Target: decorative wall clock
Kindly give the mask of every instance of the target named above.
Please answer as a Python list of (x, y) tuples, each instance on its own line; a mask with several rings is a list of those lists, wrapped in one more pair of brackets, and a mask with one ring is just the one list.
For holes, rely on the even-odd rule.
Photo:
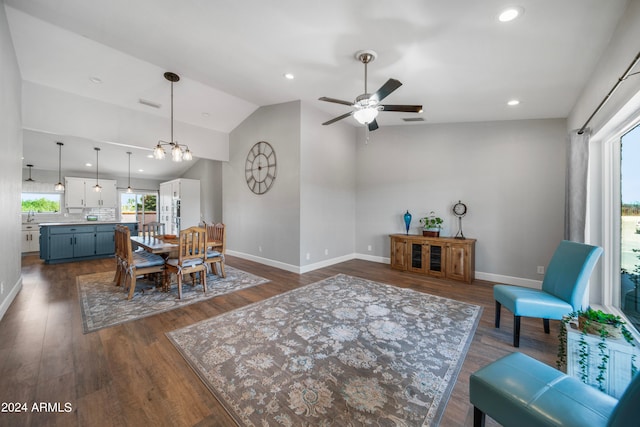
[(463, 239), (465, 238), (462, 231), (462, 217), (466, 216), (467, 210), (467, 206), (459, 200), (452, 208), (454, 214), (458, 219), (458, 231), (454, 238), (459, 239)]
[(253, 145), (247, 154), (245, 166), (245, 176), (247, 185), (252, 192), (259, 195), (267, 192), (272, 186), (275, 180), (277, 167), (276, 156), (274, 149), (268, 142), (260, 141)]

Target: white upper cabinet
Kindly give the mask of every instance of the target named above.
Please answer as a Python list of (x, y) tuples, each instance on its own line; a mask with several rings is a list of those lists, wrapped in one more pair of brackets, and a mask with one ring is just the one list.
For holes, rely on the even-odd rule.
[(65, 177), (65, 208), (97, 208), (101, 207), (110, 208), (117, 208), (117, 185), (115, 180), (98, 180), (102, 188), (101, 192), (94, 192), (95, 180), (84, 178)]

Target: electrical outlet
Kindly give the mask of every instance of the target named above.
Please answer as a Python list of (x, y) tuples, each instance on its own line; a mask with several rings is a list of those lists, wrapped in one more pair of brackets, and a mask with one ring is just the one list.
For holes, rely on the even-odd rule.
[(324, 253), (326, 257), (329, 253), (328, 249), (325, 249), (324, 252)]
[(537, 266), (537, 273), (540, 274), (544, 274), (545, 270), (544, 266)]
[(310, 253), (306, 253), (306, 260), (310, 260)]
[(372, 246), (370, 245), (368, 245), (367, 249), (368, 251), (372, 251)]
[(0, 294), (4, 294), (4, 282), (1, 282), (0, 285)]
[(258, 249), (259, 252), (262, 252), (262, 246), (259, 246)]

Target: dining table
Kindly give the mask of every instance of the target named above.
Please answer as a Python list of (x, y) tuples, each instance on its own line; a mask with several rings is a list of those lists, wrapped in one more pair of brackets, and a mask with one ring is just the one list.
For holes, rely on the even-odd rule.
[[(158, 254), (169, 254), (177, 250), (179, 242), (178, 237), (172, 236), (171, 238), (160, 236), (139, 235), (130, 237), (132, 244), (136, 245), (151, 253)], [(207, 246), (215, 250), (222, 250), (223, 246), (223, 242), (219, 240), (208, 240)]]
[(130, 238), (133, 245), (141, 247), (146, 251), (155, 254), (166, 255), (167, 257), (170, 253), (178, 250), (178, 240), (175, 236), (171, 238), (166, 238), (158, 236), (139, 235), (137, 236), (131, 236)]

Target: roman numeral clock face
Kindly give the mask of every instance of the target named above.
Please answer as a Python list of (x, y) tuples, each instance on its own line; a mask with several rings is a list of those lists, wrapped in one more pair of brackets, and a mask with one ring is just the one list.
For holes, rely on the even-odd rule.
[(254, 194), (264, 194), (271, 188), (276, 177), (276, 156), (272, 146), (268, 142), (260, 141), (253, 146), (249, 151), (246, 159), (245, 170), (245, 176), (248, 187)]

